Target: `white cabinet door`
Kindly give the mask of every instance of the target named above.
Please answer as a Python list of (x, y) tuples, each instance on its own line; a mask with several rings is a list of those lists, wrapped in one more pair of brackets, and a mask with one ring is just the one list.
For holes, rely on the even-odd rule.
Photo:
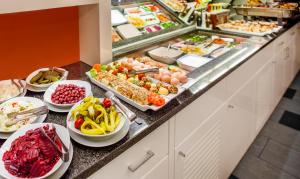
[(139, 179), (143, 178), (143, 177), (147, 179), (152, 176), (162, 176), (163, 179), (166, 176), (168, 176), (168, 169), (160, 170), (160, 167), (167, 168), (166, 163), (168, 160), (168, 130), (168, 123), (166, 122), (136, 144), (130, 148), (99, 170), (89, 177), (89, 179)]
[(168, 174), (169, 166), (169, 159), (167, 155), (163, 160), (158, 163), (155, 167), (148, 172), (147, 172), (145, 176), (141, 177), (141, 179), (167, 179), (169, 178)]
[(219, 173), (220, 157), (219, 153), (220, 147), (220, 119), (222, 119), (226, 113), (219, 110), (206, 120), (177, 147), (175, 149), (175, 179), (215, 179), (219, 178)]
[[(256, 81), (256, 100), (255, 98), (256, 103), (255, 107), (256, 115), (256, 133), (258, 133), (265, 123), (269, 117), (272, 111), (275, 107), (280, 97), (281, 96), (276, 96), (277, 91), (276, 93), (276, 87), (275, 89), (273, 84), (274, 68), (274, 63), (272, 58), (256, 75), (254, 80)], [(274, 98), (279, 98), (275, 101)]]
[(256, 120), (255, 119), (255, 102), (256, 82), (254, 78), (244, 86), (229, 100), (228, 104), (224, 110), (228, 113), (221, 117), (221, 178), (225, 178), (229, 177), (232, 172), (247, 150), (250, 145), (254, 139), (255, 135)]

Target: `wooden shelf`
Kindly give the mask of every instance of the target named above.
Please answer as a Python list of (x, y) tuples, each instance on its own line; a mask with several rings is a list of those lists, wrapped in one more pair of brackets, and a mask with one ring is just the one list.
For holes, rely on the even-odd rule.
[(5, 0), (0, 2), (0, 14), (23, 12), (29, 11), (40, 10), (48, 9), (65, 7), (80, 6), (85, 5), (98, 4), (99, 0), (20, 0)]

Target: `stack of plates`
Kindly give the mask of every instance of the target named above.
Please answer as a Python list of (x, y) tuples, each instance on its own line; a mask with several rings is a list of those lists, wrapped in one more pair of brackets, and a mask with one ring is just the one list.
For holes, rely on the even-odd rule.
[(52, 102), (51, 97), (51, 96), (59, 85), (64, 84), (64, 85), (68, 84), (72, 84), (80, 87), (84, 87), (85, 89), (85, 93), (86, 93), (85, 97), (93, 95), (91, 90), (91, 86), (89, 82), (78, 80), (62, 80), (64, 81), (60, 81), (53, 84), (48, 88), (44, 94), (44, 100), (49, 110), (60, 113), (68, 113), (74, 104), (57, 104)]

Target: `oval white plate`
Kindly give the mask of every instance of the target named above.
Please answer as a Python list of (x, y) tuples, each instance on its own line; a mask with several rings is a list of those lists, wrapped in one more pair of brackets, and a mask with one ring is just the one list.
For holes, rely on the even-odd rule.
[[(31, 103), (35, 107), (39, 107), (45, 105), (45, 103), (41, 100), (37, 98), (29, 97), (16, 97), (1, 104), (0, 107), (9, 103), (24, 101)], [(13, 132), (17, 131), (15, 130), (11, 130), (7, 131), (0, 128), (0, 134), (0, 138), (4, 137), (8, 137), (8, 135), (4, 135), (8, 133), (9, 133), (9, 135)], [(47, 114), (40, 116), (31, 123), (41, 123), (46, 119), (47, 115)], [(5, 134), (2, 136), (1, 134)], [(18, 128), (17, 130), (19, 130)]]
[[(25, 95), (27, 91), (27, 86), (25, 81), (24, 80), (20, 80), (23, 86), (24, 86), (24, 90), (23, 93), (21, 93), (15, 97), (19, 96), (20, 97), (26, 96)], [(11, 83), (11, 80), (3, 80), (1, 81), (0, 82), (1, 83)], [(5, 99), (7, 100), (0, 101), (0, 104), (8, 100), (10, 99)], [(17, 79), (15, 79), (13, 80), (17, 81)]]
[[(31, 73), (26, 79), (26, 81), (27, 85), (36, 89), (46, 90), (47, 88), (53, 84), (54, 83), (44, 84), (38, 85), (32, 84), (31, 85), (30, 80), (41, 71), (46, 71), (51, 69), (49, 68), (43, 68), (39, 69)], [(68, 75), (68, 71), (65, 71), (67, 70), (60, 68), (56, 68), (59, 70), (64, 72), (64, 73), (59, 81), (62, 80), (66, 80)]]
[(28, 85), (27, 84), (26, 89), (33, 92), (38, 92), (39, 93), (44, 92), (48, 89), (46, 88), (38, 88)]
[(57, 104), (52, 102), (51, 97), (51, 96), (55, 91), (58, 86), (63, 84), (64, 85), (71, 84), (75, 85), (79, 87), (84, 87), (85, 89), (85, 97), (93, 95), (92, 94), (91, 87), (90, 83), (86, 82), (87, 81), (75, 80), (63, 80), (58, 82), (57, 82), (53, 84), (48, 88), (44, 94), (44, 101), (45, 101), (50, 104), (54, 106), (61, 107), (71, 107), (75, 104)]
[[(14, 176), (9, 173), (5, 168), (4, 163), (2, 159), (5, 152), (5, 151), (9, 150), (13, 141), (19, 137), (25, 135), (25, 133), (29, 130), (38, 128), (46, 125), (51, 123), (38, 123), (36, 124), (31, 124), (24, 127), (20, 129), (8, 138), (5, 142), (1, 147), (0, 154), (0, 175), (6, 178), (15, 179), (17, 179), (18, 178)], [(57, 135), (60, 137), (62, 141), (66, 146), (70, 146), (70, 136), (68, 131), (65, 127), (55, 124), (54, 125), (56, 128)], [(59, 169), (63, 162), (60, 158), (59, 160), (49, 172), (45, 175), (35, 179), (40, 179), (45, 178), (51, 175), (56, 171)]]
[(57, 107), (52, 105), (49, 103), (45, 102), (45, 103), (50, 111), (56, 112), (59, 113), (68, 113), (70, 111), (70, 107), (64, 108)]
[[(84, 134), (74, 127), (75, 120), (72, 119), (72, 112), (77, 106), (81, 104), (82, 100), (81, 100), (72, 107), (68, 114), (66, 124), (67, 122), (67, 127), (71, 130), (79, 135), (80, 135), (86, 138), (104, 139), (110, 138), (111, 137), (115, 135), (120, 132), (120, 131), (123, 127), (125, 123), (126, 119), (122, 114), (122, 116), (119, 124), (116, 129), (112, 132), (104, 135), (88, 135)], [(102, 103), (103, 99), (104, 98), (99, 98)], [(118, 108), (117, 111), (119, 112)]]
[(89, 140), (86, 138), (73, 132), (73, 131), (69, 129), (69, 133), (72, 139), (78, 143), (84, 145), (84, 146), (93, 147), (104, 147), (112, 145), (118, 142), (126, 136), (130, 128), (130, 122), (127, 118), (123, 127), (119, 133), (112, 137), (106, 140)]

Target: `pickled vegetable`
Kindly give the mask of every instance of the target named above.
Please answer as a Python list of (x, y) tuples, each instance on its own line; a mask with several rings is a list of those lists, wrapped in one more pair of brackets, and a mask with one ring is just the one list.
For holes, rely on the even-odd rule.
[(72, 119), (75, 119), (74, 120), (79, 118), (84, 119), (84, 121), (80, 126), (82, 127), (78, 128), (78, 122), (74, 124), (74, 127), (78, 129), (83, 133), (89, 135), (103, 135), (107, 133), (113, 132), (118, 126), (120, 123), (121, 118), (121, 114), (117, 112), (116, 107), (110, 103), (110, 106), (106, 105), (106, 107), (104, 103), (106, 101), (106, 104), (109, 99), (106, 99), (105, 101), (101, 102), (100, 102), (99, 98), (95, 98), (91, 96), (84, 98), (82, 103), (73, 110), (72, 111)]

